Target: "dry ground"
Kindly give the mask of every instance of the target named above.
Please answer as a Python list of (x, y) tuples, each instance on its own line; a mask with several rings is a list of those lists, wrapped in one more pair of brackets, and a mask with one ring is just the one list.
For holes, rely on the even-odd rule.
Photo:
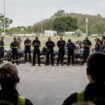
[(43, 65), (40, 67), (37, 66), (33, 67), (29, 64), (28, 63), (26, 64), (22, 64), (18, 66), (19, 75), (21, 79), (21, 81), (17, 88), (18, 88), (19, 92), (21, 95), (26, 97), (30, 99), (31, 99), (34, 104), (35, 105), (62, 105), (64, 99), (72, 93), (78, 91), (82, 91), (88, 83), (87, 77), (86, 74), (86, 68), (85, 64), (84, 66), (75, 65), (77, 66), (65, 66), (67, 65), (56, 67), (58, 66), (45, 66)]

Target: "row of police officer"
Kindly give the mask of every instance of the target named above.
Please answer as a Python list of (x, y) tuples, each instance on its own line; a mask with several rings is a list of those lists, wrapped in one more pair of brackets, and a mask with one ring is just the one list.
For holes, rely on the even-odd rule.
[[(74, 43), (69, 39), (67, 43), (66, 45), (66, 43), (62, 38), (61, 36), (60, 39), (57, 43), (57, 46), (59, 50), (58, 53), (57, 65), (59, 65), (60, 62), (62, 66), (63, 64), (63, 63), (65, 52), (65, 48), (67, 45), (68, 51), (68, 64), (69, 66), (71, 59), (70, 59), (72, 56), (72, 64), (74, 64), (74, 49), (76, 49), (76, 47)], [(40, 49), (41, 43), (38, 38), (39, 37), (35, 37), (35, 39), (32, 43), (31, 41), (28, 37), (27, 38), (24, 42), (25, 48), (25, 62), (27, 62), (27, 55), (29, 60), (31, 63), (31, 44), (34, 48), (33, 55), (33, 59), (32, 66), (34, 66), (36, 62), (36, 56), (38, 59), (38, 64), (40, 67)], [(49, 65), (51, 63), (53, 66), (54, 64), (54, 49), (55, 45), (54, 41), (51, 40), (51, 37), (49, 37), (47, 42), (45, 43), (46, 49), (45, 48), (46, 52), (45, 50), (46, 60), (46, 65)]]
[[(65, 52), (65, 47), (67, 47), (68, 53), (68, 64), (67, 62), (68, 66), (71, 62), (71, 57), (72, 59), (72, 63), (74, 66), (74, 51), (76, 48), (75, 44), (71, 41), (71, 39), (68, 40), (67, 45), (66, 43), (63, 39), (61, 36), (60, 39), (57, 43), (57, 46), (59, 50), (58, 53), (57, 65), (59, 65), (60, 62), (62, 66), (63, 64), (63, 63)], [(28, 54), (28, 58), (31, 63), (31, 44), (34, 47), (32, 65), (33, 67), (36, 63), (36, 57), (38, 60), (38, 64), (40, 67), (40, 51), (41, 43), (38, 38), (39, 37), (35, 37), (35, 41), (34, 39), (32, 43), (31, 40), (27, 37), (28, 38), (24, 41), (25, 51), (25, 62), (27, 62), (27, 56)], [(54, 64), (54, 49), (55, 45), (54, 40), (53, 42), (49, 36), (48, 40), (45, 45), (46, 47), (46, 53), (45, 51), (46, 59), (46, 65), (49, 65), (50, 62), (53, 66)], [(15, 37), (14, 36), (14, 40), (10, 45), (10, 46), (12, 50), (12, 58), (13, 58), (12, 62), (15, 63), (16, 61), (17, 65), (19, 63), (18, 58), (19, 60), (19, 52), (18, 50), (20, 46), (20, 41), (17, 41), (19, 40)], [(91, 42), (88, 38), (87, 36), (83, 42), (84, 48), (83, 55), (83, 57), (84, 63), (89, 55), (90, 50)], [(3, 37), (1, 37), (0, 44), (0, 60), (2, 60), (4, 55), (4, 42)]]

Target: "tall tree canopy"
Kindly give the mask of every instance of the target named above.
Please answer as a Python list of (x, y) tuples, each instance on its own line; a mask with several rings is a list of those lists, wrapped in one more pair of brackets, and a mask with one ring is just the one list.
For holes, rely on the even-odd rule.
[(53, 29), (59, 32), (72, 31), (76, 30), (78, 28), (77, 24), (77, 20), (74, 18), (69, 17), (71, 16), (62, 16), (64, 17), (57, 18), (54, 20), (53, 25)]

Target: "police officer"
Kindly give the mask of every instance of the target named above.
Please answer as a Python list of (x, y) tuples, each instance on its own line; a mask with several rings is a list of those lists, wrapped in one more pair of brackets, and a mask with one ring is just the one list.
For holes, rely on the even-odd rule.
[(19, 44), (19, 49), (21, 49), (21, 44), (22, 40), (20, 36), (17, 38), (17, 40)]
[(67, 44), (68, 54), (68, 65), (70, 65), (71, 58), (72, 56), (72, 65), (74, 65), (74, 51), (76, 48), (75, 44), (70, 40), (72, 39), (69, 39)]
[(40, 67), (40, 48), (41, 44), (38, 38), (39, 37), (35, 37), (35, 39), (32, 44), (33, 48), (34, 46), (33, 58), (33, 62), (32, 66), (34, 66), (36, 62), (36, 55), (38, 59), (38, 64)]
[(27, 62), (27, 53), (28, 55), (29, 62), (31, 62), (31, 41), (28, 36), (27, 38), (24, 42), (25, 48), (25, 62)]
[(101, 40), (104, 42), (105, 40), (105, 36), (103, 36)]
[(95, 39), (96, 43), (95, 46), (95, 50), (97, 53), (100, 49), (100, 39), (98, 38)]
[(85, 37), (85, 40), (83, 42), (83, 47), (84, 45), (83, 52), (83, 63), (87, 61), (86, 60), (90, 53), (91, 41), (87, 38), (89, 37)]
[(104, 39), (103, 45), (102, 52), (105, 53), (105, 41)]
[(4, 39), (5, 38), (1, 37), (0, 42), (0, 63), (4, 62), (3, 61), (4, 53)]
[(0, 66), (0, 105), (33, 105), (30, 100), (25, 98), (25, 97), (20, 96), (16, 88), (16, 87), (19, 82), (19, 78), (17, 68), (16, 66), (10, 63), (5, 63), (7, 64), (2, 64), (4, 65)]
[(10, 44), (10, 46), (12, 50), (13, 61), (11, 62), (14, 63), (19, 64), (18, 57), (19, 59), (18, 48), (19, 50), (19, 45), (18, 41), (16, 37), (14, 37), (14, 41)]
[(103, 52), (103, 43), (102, 39), (99, 43), (99, 51), (102, 52)]
[[(55, 43), (50, 39), (52, 38), (48, 37), (48, 41), (46, 43), (47, 51), (46, 56), (47, 60), (46, 61), (46, 65), (49, 65), (49, 62), (51, 61), (51, 64), (54, 65), (54, 59), (53, 61), (54, 55), (54, 51)], [(51, 56), (51, 60), (50, 60), (50, 56)]]
[(57, 43), (57, 45), (59, 49), (58, 54), (57, 65), (58, 67), (59, 63), (60, 61), (62, 66), (63, 65), (63, 61), (65, 53), (65, 47), (66, 43), (62, 38), (61, 36), (60, 39)]

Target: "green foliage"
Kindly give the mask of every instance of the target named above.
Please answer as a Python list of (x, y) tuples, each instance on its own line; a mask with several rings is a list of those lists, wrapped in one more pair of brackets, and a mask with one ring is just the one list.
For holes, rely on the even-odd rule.
[(19, 29), (19, 27), (14, 27), (9, 30), (10, 33), (30, 33), (34, 32), (37, 33), (41, 33), (45, 31), (43, 30), (52, 30), (54, 29), (58, 31), (59, 32), (70, 31), (74, 31), (78, 28), (80, 30), (84, 33), (86, 33), (86, 18), (88, 18), (89, 22), (88, 24), (89, 28), (88, 26), (89, 30), (89, 35), (94, 34), (92, 33), (97, 34), (104, 34), (105, 30), (105, 18), (104, 18), (100, 15), (94, 16), (82, 14), (72, 13), (65, 13), (65, 11), (63, 10), (59, 10), (61, 11), (57, 11), (51, 18), (43, 20), (37, 23), (36, 23), (32, 26), (28, 26), (24, 27), (24, 31), (23, 32), (21, 31), (22, 25)]
[(34, 30), (32, 26), (26, 26), (28, 27), (22, 26), (17, 26), (19, 27), (14, 27), (10, 28), (8, 34), (25, 34), (32, 33)]
[(80, 14), (70, 13), (72, 14), (67, 14), (70, 16), (77, 19), (78, 24), (78, 28), (85, 33), (86, 29), (85, 30), (86, 24), (85, 20), (86, 22), (86, 18), (88, 18), (89, 22), (88, 25), (89, 25), (88, 29), (89, 27), (89, 34), (93, 34), (91, 33), (98, 34), (103, 34), (105, 31), (105, 18), (104, 18), (100, 15), (94, 16), (88, 15)]
[(64, 10), (60, 10), (56, 12), (52, 17), (53, 18), (57, 18), (65, 16), (65, 11)]
[(77, 25), (77, 20), (68, 16), (63, 16), (65, 17), (56, 18), (53, 23), (53, 29), (57, 31), (58, 32), (72, 31), (76, 30), (78, 28)]
[[(0, 14), (0, 33), (3, 32), (4, 26), (4, 15)], [(10, 23), (11, 25), (13, 21), (11, 19), (7, 18), (5, 18), (5, 25), (6, 31), (7, 29), (10, 25)]]
[[(51, 18), (44, 20), (36, 24), (34, 24), (35, 33), (36, 32), (42, 32), (47, 29), (48, 29), (52, 30), (53, 28), (53, 24), (54, 20), (59, 19), (57, 18), (68, 17), (66, 16), (73, 18), (74, 18), (78, 21), (77, 22), (74, 20), (75, 21), (74, 24), (75, 27), (77, 23), (78, 29), (80, 29), (84, 34), (86, 31), (86, 18), (90, 19), (89, 20), (89, 34), (95, 33), (98, 34), (103, 34), (105, 31), (105, 18), (104, 18), (100, 15), (94, 16), (81, 14), (73, 13), (65, 13), (65, 11), (61, 10), (62, 11), (57, 11)], [(66, 24), (62, 22), (62, 26), (60, 26), (62, 30), (63, 25), (65, 27), (67, 27), (67, 26)], [(61, 24), (56, 23), (59, 25)], [(71, 28), (70, 30), (72, 30)]]
[(79, 29), (78, 28), (75, 32), (75, 34), (78, 38), (79, 37), (84, 33)]

